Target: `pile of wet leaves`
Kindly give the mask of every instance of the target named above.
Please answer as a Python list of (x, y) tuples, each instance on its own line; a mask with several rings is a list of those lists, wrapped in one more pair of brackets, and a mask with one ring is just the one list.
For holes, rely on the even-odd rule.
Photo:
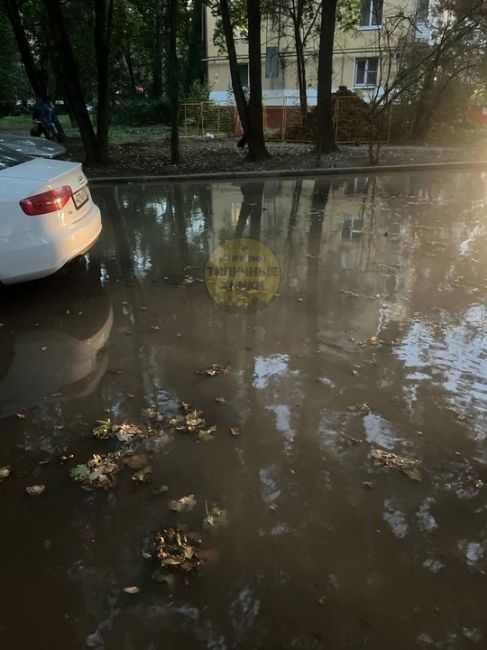
[(158, 563), (158, 572), (152, 577), (159, 580), (159, 572), (163, 574), (169, 572), (187, 574), (198, 571), (202, 565), (202, 561), (199, 556), (198, 549), (201, 544), (201, 538), (198, 534), (185, 531), (179, 528), (167, 528), (157, 533), (153, 542), (154, 556)]
[(169, 420), (169, 425), (177, 431), (188, 433), (197, 433), (199, 438), (204, 441), (212, 439), (216, 430), (216, 426), (207, 427), (206, 421), (204, 416), (204, 412), (192, 406), (188, 402), (182, 401), (181, 406), (183, 414), (177, 415)]
[(74, 467), (70, 471), (70, 475), (75, 481), (80, 483), (83, 488), (89, 490), (96, 488), (108, 489), (114, 487), (116, 480), (116, 476), (122, 467), (123, 455), (120, 451), (104, 455), (94, 454), (91, 459), (84, 464), (80, 464)]

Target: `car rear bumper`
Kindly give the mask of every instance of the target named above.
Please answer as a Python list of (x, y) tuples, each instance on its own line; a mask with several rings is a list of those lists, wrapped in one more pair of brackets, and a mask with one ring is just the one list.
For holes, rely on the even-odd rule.
[(0, 282), (4, 284), (10, 284), (28, 281), (50, 275), (58, 270), (71, 260), (87, 252), (99, 237), (102, 229), (100, 209), (93, 203), (90, 210), (83, 218), (60, 231), (55, 237), (43, 238), (33, 231), (17, 235), (9, 238), (4, 242), (0, 238)]

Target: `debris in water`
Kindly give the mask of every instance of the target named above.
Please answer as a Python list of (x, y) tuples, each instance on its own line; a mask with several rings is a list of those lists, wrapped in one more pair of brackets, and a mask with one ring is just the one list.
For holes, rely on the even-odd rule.
[(97, 420), (97, 426), (93, 428), (92, 433), (94, 437), (101, 439), (106, 439), (110, 437), (112, 433), (112, 426), (111, 419), (109, 418), (105, 420)]
[(134, 438), (142, 438), (148, 436), (147, 431), (145, 431), (140, 427), (134, 424), (130, 423), (121, 423), (123, 424), (114, 425), (112, 428), (112, 434), (118, 441), (123, 443), (127, 443), (131, 442)]
[(225, 365), (217, 364), (211, 364), (208, 368), (204, 369), (196, 370), (197, 374), (204, 375), (211, 377), (222, 374), (229, 374), (231, 371), (230, 363)]
[(10, 466), (3, 466), (5, 467), (0, 467), (0, 483), (2, 482), (10, 476), (11, 472)]
[(347, 407), (349, 411), (359, 413), (364, 416), (369, 414), (370, 412), (370, 408), (367, 403), (362, 403), (364, 404), (356, 405), (352, 405)]
[(241, 430), (239, 426), (237, 425), (229, 427), (229, 428), (231, 435), (235, 437), (241, 435)]
[(193, 509), (197, 502), (193, 494), (189, 494), (191, 495), (181, 497), (180, 499), (170, 501), (169, 505), (169, 509), (174, 512), (178, 512), (189, 511)]
[(214, 434), (216, 431), (216, 426), (213, 426), (205, 430), (200, 430), (198, 433), (198, 439), (204, 442), (212, 441), (214, 438)]
[(206, 431), (207, 436), (211, 435), (216, 431), (216, 427), (213, 427), (206, 429), (206, 422), (204, 418), (204, 412), (193, 407), (189, 403), (182, 401), (181, 407), (185, 414), (176, 416), (169, 421), (169, 425), (173, 427), (178, 431), (181, 431), (189, 433), (201, 432)]
[(118, 452), (106, 454), (105, 456), (96, 454), (85, 464), (78, 465), (70, 470), (70, 476), (76, 481), (81, 483), (83, 488), (89, 490), (95, 488), (101, 488), (108, 489), (114, 487), (116, 480), (116, 474), (120, 471), (122, 460), (122, 454)]
[(145, 483), (151, 481), (152, 477), (152, 469), (148, 466), (136, 472), (132, 475), (132, 480), (138, 483)]
[(163, 417), (158, 408), (157, 405), (151, 405), (144, 410), (144, 415), (150, 419), (154, 419), (157, 421), (162, 421)]
[[(198, 555), (197, 548), (201, 542), (196, 536), (178, 529), (169, 528), (163, 530), (156, 535), (154, 542), (154, 551), (162, 572), (176, 572), (186, 574), (198, 570), (201, 565), (201, 561)], [(157, 576), (152, 576), (159, 581), (164, 581), (164, 575), (156, 572)]]
[(228, 524), (227, 511), (214, 506), (203, 520), (203, 526), (206, 528), (213, 528), (221, 526), (227, 526)]
[(224, 397), (218, 396), (220, 397), (216, 397), (215, 400), (217, 403), (224, 404), (226, 403), (226, 401)]
[(375, 483), (372, 481), (363, 481), (362, 485), (363, 485), (364, 488), (371, 489), (375, 486)]
[(126, 587), (122, 590), (126, 593), (129, 594), (136, 594), (140, 593), (140, 588), (139, 588), (136, 586), (132, 586), (130, 587)]
[(154, 495), (162, 495), (167, 493), (169, 489), (167, 485), (162, 485), (152, 491)]
[(36, 497), (42, 495), (46, 490), (46, 489), (45, 485), (40, 484), (38, 485), (34, 485), (26, 487), (26, 493), (30, 496), (34, 496)]
[(20, 411), (19, 410), (16, 414), (16, 417), (19, 419), (24, 419), (26, 418), (26, 414), (24, 412)]
[(422, 477), (419, 468), (421, 461), (397, 455), (397, 454), (377, 448), (371, 450), (371, 454), (375, 461), (375, 465), (382, 465), (386, 467), (392, 467), (397, 468), (410, 479), (416, 481), (421, 481)]

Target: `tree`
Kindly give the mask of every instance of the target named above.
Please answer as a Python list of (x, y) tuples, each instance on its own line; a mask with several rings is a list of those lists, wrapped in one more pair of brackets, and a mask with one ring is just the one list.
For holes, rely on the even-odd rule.
[(179, 164), (179, 134), (178, 130), (179, 96), (178, 67), (177, 44), (178, 16), (178, 0), (169, 0), (168, 17), (169, 29), (168, 78), (170, 106), (171, 106), (171, 160), (172, 164)]
[(293, 43), (293, 54), (295, 55), (302, 122), (306, 117), (308, 108), (307, 87), (306, 51), (308, 46), (309, 40), (315, 37), (315, 29), (321, 13), (322, 0), (265, 0), (263, 11), (265, 15), (271, 18), (278, 27), (279, 36), (286, 36), (290, 31)]
[(321, 17), (318, 68), (318, 88), (317, 107), (318, 129), (318, 141), (316, 147), (319, 163), (323, 155), (337, 150), (333, 124), (332, 89), (333, 55), (334, 40), (337, 11), (337, 0), (323, 0)]
[(94, 0), (94, 12), (95, 16), (94, 37), (94, 41), (97, 71), (97, 144), (96, 153), (97, 161), (104, 164), (108, 162), (109, 111), (109, 62), (110, 40), (112, 31), (114, 0)]
[(246, 0), (247, 14), (250, 100), (247, 102), (240, 79), (234, 37), (234, 28), (228, 0), (218, 0), (222, 29), (224, 35), (228, 57), (233, 90), (238, 113), (248, 147), (248, 159), (254, 161), (261, 161), (269, 157), (265, 143), (263, 124), (262, 89), (261, 33), (261, 13), (260, 0)]
[(378, 164), (381, 144), (384, 139), (383, 128), (393, 105), (405, 97), (413, 98), (416, 105), (416, 116), (413, 122), (412, 134), (417, 138), (423, 138), (430, 123), (436, 106), (442, 94), (451, 82), (484, 59), (485, 45), (481, 48), (479, 40), (484, 38), (480, 28), (487, 16), (484, 0), (467, 0), (461, 10), (459, 0), (444, 0), (429, 17), (421, 17), (414, 13), (409, 15), (394, 7), (382, 18), (382, 27), (375, 32), (374, 48), (378, 56), (378, 64), (375, 82), (367, 91), (368, 109), (365, 118), (367, 122), (369, 146), (369, 157), (371, 164)]
[(29, 34), (27, 34), (20, 8), (19, 0), (4, 0), (4, 4), (5, 10), (10, 22), (16, 40), (19, 53), (25, 68), (26, 74), (28, 78), (35, 95), (39, 97), (44, 97), (48, 95), (47, 86), (47, 71), (46, 66), (39, 65), (39, 61), (35, 61), (32, 51)]
[(75, 60), (61, 7), (60, 0), (43, 0), (49, 21), (53, 42), (55, 46), (57, 64), (63, 86), (68, 100), (72, 109), (78, 125), (85, 150), (86, 162), (92, 163), (98, 161), (97, 142), (93, 128), (86, 106), (85, 96), (80, 82), (77, 64)]

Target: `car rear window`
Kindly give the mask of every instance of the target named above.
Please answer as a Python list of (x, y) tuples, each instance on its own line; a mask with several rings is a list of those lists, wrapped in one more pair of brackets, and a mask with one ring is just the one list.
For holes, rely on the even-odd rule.
[(20, 164), (29, 160), (30, 159), (26, 156), (6, 147), (0, 145), (0, 171)]

